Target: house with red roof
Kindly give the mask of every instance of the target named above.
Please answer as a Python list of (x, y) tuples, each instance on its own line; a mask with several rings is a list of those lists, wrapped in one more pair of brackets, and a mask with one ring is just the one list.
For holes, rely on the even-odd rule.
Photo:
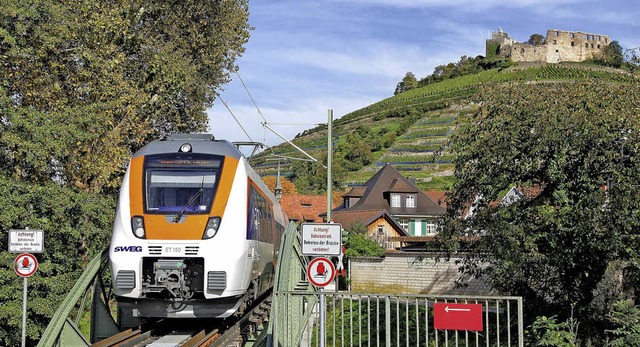
[(283, 195), (280, 201), (281, 206), (287, 215), (290, 221), (293, 221), (299, 224), (304, 223), (324, 223), (323, 219), (320, 215), (324, 212), (326, 215), (327, 207), (327, 197), (320, 195)]

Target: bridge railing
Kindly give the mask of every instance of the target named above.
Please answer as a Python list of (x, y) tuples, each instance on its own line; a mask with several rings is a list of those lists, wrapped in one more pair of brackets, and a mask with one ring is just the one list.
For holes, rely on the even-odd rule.
[[(301, 236), (295, 223), (291, 222), (286, 229), (281, 241), (276, 274), (274, 282), (271, 316), (264, 343), (272, 347), (275, 340), (279, 343), (274, 345), (287, 346), (294, 346), (299, 344), (301, 340), (313, 313), (311, 309), (315, 306), (318, 300), (315, 287), (311, 286), (306, 277), (306, 269), (309, 259), (302, 254), (300, 238)], [(293, 291), (297, 291), (301, 295), (286, 298), (278, 294)], [(285, 316), (279, 312), (287, 313)]]
[[(281, 333), (274, 337), (272, 346), (320, 346), (320, 339), (324, 338), (324, 346), (520, 346), (524, 346), (523, 330), (522, 297), (484, 297), (366, 294), (346, 292), (326, 292), (325, 337), (320, 336), (318, 313), (320, 309), (318, 301), (308, 301), (310, 293), (292, 292), (279, 292), (274, 294), (274, 301), (288, 303), (307, 302), (306, 311), (312, 312), (301, 340), (292, 342), (291, 336), (296, 332), (287, 330), (288, 326), (300, 319), (298, 312), (291, 312), (288, 305), (278, 306), (278, 312), (272, 312), (272, 317), (277, 316), (275, 330)], [(435, 329), (434, 324), (434, 306), (444, 304), (476, 304), (481, 306), (480, 316), (481, 328), (474, 331)]]
[[(42, 347), (65, 346), (88, 346), (93, 342), (112, 335), (119, 331), (108, 307), (108, 294), (105, 290), (105, 285), (101, 280), (101, 275), (108, 264), (108, 249), (105, 249), (102, 253), (95, 257), (88, 265), (58, 308), (44, 332), (37, 346)], [(78, 325), (85, 307), (88, 307), (87, 299), (91, 299), (91, 335), (89, 341), (80, 331)], [(71, 318), (75, 314), (75, 320)]]

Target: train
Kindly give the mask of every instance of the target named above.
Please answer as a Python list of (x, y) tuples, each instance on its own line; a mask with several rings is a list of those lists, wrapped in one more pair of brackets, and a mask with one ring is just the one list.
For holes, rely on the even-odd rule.
[(288, 222), (287, 217), (275, 196), (249, 164), (248, 160), (232, 142), (217, 139), (211, 134), (174, 134), (147, 144), (132, 156), (121, 185), (109, 253), (112, 286), (118, 309), (118, 319), (121, 326), (135, 326), (138, 321), (148, 318), (226, 318), (240, 312), (272, 287), (281, 236)]

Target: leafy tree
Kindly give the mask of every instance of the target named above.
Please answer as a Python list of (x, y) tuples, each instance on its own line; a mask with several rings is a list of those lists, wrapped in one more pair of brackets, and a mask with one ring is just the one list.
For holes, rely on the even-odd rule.
[(614, 325), (613, 329), (607, 331), (607, 334), (611, 337), (608, 346), (635, 346), (640, 345), (640, 309), (626, 301), (620, 301), (614, 304), (614, 308), (609, 314), (609, 318)]
[[(168, 133), (183, 131), (203, 131), (207, 121), (205, 110), (213, 104), (217, 87), (229, 79), (228, 75), (248, 38), (248, 9), (245, 1), (211, 2), (204, 6), (191, 2), (156, 3), (143, 0), (129, 0), (122, 2), (102, 2), (34, 0), (30, 1), (5, 1), (0, 16), (0, 101), (4, 120), (0, 125), (0, 141), (5, 167), (16, 179), (39, 180), (53, 179), (94, 192), (117, 187), (125, 163), (132, 152), (150, 139)], [(36, 126), (47, 129), (33, 131)]]
[[(26, 341), (31, 346), (36, 344), (58, 306), (82, 271), (87, 262), (100, 253), (109, 242), (115, 208), (115, 197), (94, 195), (82, 191), (77, 188), (64, 188), (53, 182), (41, 185), (20, 182), (0, 176), (0, 194), (3, 198), (2, 212), (0, 214), (0, 230), (27, 227), (44, 230), (44, 253), (36, 254), (39, 264), (37, 272), (29, 278)], [(21, 338), (22, 316), (22, 282), (13, 271), (12, 262), (16, 255), (8, 252), (7, 237), (0, 238), (0, 281), (0, 300), (4, 303), (0, 312), (0, 346), (19, 346)]]
[(544, 36), (540, 34), (532, 34), (527, 42), (528, 43), (536, 46), (545, 44), (544, 43)]
[(362, 222), (358, 221), (351, 226), (346, 231), (348, 235), (348, 239), (345, 243), (346, 250), (345, 257), (362, 256), (382, 256), (385, 252), (384, 248), (375, 241), (367, 236), (367, 228)]
[(415, 76), (412, 72), (407, 72), (403, 79), (398, 83), (394, 92), (394, 95), (396, 95), (409, 90), (414, 89), (418, 86), (418, 82)]
[[(298, 195), (295, 185), (291, 181), (286, 178), (281, 176), (280, 178), (280, 182), (283, 194), (290, 195)], [(273, 192), (275, 189), (277, 177), (275, 176), (268, 176), (263, 178), (263, 180), (269, 189)]]
[[(219, 86), (229, 80), (229, 75), (249, 36), (247, 0), (206, 2), (206, 3), (175, 1), (158, 3), (146, 0), (127, 0), (112, 2), (31, 0), (23, 1), (3, 1), (0, 13), (0, 192), (3, 202), (0, 212), (1, 230), (27, 227), (44, 229), (46, 241), (45, 252), (38, 256), (41, 266), (31, 281), (28, 329), (28, 345), (35, 345), (56, 307), (80, 273), (87, 260), (95, 256), (107, 246), (115, 212), (116, 194), (129, 157), (145, 143), (167, 133), (201, 131), (206, 128), (207, 118), (205, 110), (213, 104)], [(0, 268), (0, 297), (5, 309), (0, 314), (0, 345), (18, 345), (21, 314), (16, 313), (21, 304), (14, 275), (8, 266)], [(11, 259), (11, 255), (4, 251), (0, 254), (3, 264)], [(5, 238), (0, 240), (0, 249), (7, 249)]]
[(540, 316), (534, 322), (527, 331), (528, 346), (576, 347), (580, 346), (577, 335), (578, 323), (571, 319), (565, 322), (557, 322), (557, 317), (555, 316), (550, 317)]
[[(295, 185), (299, 194), (319, 194), (327, 191), (327, 169), (315, 162), (307, 161), (301, 161), (295, 160), (291, 166), (292, 175), (290, 178)], [(332, 164), (332, 184), (334, 188), (340, 187), (341, 182), (345, 175), (344, 160), (334, 153)], [(320, 158), (317, 158), (321, 163), (327, 163), (327, 153), (325, 149), (322, 153)]]
[(624, 63), (624, 59), (623, 50), (621, 46), (618, 41), (614, 40), (610, 42), (610, 44), (603, 49), (601, 56), (594, 59), (594, 62), (600, 64), (617, 68), (620, 68)]
[[(637, 196), (640, 192), (638, 151), (640, 147), (640, 125), (637, 110), (640, 105), (640, 88), (636, 85), (620, 85), (591, 82), (562, 84), (552, 88), (541, 85), (503, 85), (485, 90), (482, 96), (487, 102), (472, 118), (469, 125), (452, 138), (452, 152), (457, 153), (455, 160), (455, 183), (448, 195), (448, 221), (442, 236), (455, 249), (466, 236), (478, 236), (478, 241), (471, 243), (463, 269), (466, 274), (481, 276), (486, 275), (492, 287), (504, 294), (524, 296), (526, 318), (553, 312), (562, 320), (570, 315), (568, 309), (573, 306), (583, 334), (598, 339), (603, 332), (597, 327), (604, 312), (594, 312), (594, 291), (612, 260), (629, 259), (637, 262), (639, 219), (636, 212), (640, 206)], [(504, 192), (515, 185), (527, 192), (524, 198), (512, 204), (494, 204)], [(459, 219), (472, 202), (477, 210), (471, 219)]]

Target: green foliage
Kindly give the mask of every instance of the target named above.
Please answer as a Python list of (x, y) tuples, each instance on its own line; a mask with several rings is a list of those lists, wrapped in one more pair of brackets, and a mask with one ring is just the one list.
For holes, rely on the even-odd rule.
[(396, 95), (406, 91), (409, 90), (416, 88), (418, 86), (418, 82), (414, 74), (410, 72), (407, 72), (403, 80), (398, 83), (394, 92), (394, 95)]
[(609, 338), (608, 346), (636, 346), (640, 345), (640, 309), (627, 301), (620, 301), (615, 303), (612, 312), (607, 316), (613, 325), (613, 329), (606, 331)]
[(524, 344), (531, 346), (576, 347), (580, 346), (579, 341), (577, 338), (577, 323), (571, 319), (569, 321), (559, 323), (556, 316), (549, 317), (541, 316), (536, 318), (536, 319), (526, 332), (527, 342)]
[[(355, 296), (350, 299), (341, 299), (331, 304), (327, 312), (326, 327), (326, 346), (372, 346), (383, 345), (387, 338), (391, 341), (391, 346), (397, 346), (405, 343), (410, 346), (423, 346), (424, 324), (423, 320), (426, 316), (429, 322), (433, 320), (433, 314), (431, 310), (427, 313), (426, 305), (422, 303), (418, 305), (409, 305), (403, 301), (391, 304), (389, 312), (383, 303), (378, 302), (372, 297), (365, 297), (359, 298)], [(439, 345), (454, 344), (455, 337), (451, 336), (447, 342), (442, 333), (436, 340), (435, 329), (429, 329), (429, 340), (434, 342), (429, 345), (435, 345), (438, 339)], [(385, 330), (384, 321), (387, 314), (391, 322), (402, 322), (402, 328), (399, 332), (394, 328), (389, 331)], [(314, 329), (311, 345), (315, 346), (319, 345), (318, 336), (318, 329)]]
[[(637, 258), (639, 217), (636, 212), (640, 207), (637, 196), (640, 192), (638, 184), (640, 137), (640, 120), (636, 111), (640, 106), (640, 86), (593, 82), (567, 83), (550, 88), (540, 84), (499, 86), (486, 90), (482, 97), (488, 102), (470, 121), (471, 126), (453, 135), (450, 150), (455, 153), (455, 182), (448, 196), (448, 226), (442, 235), (454, 247), (460, 238), (471, 234), (482, 237), (472, 245), (463, 271), (470, 275), (486, 275), (493, 287), (503, 294), (523, 296), (525, 304), (525, 317), (534, 317), (553, 311), (563, 320), (569, 316), (568, 308), (575, 304), (576, 318), (581, 324), (581, 333), (587, 337), (600, 335), (598, 316), (603, 318), (603, 312), (593, 312), (594, 291), (611, 261)], [(516, 185), (529, 192), (526, 197), (510, 205), (492, 203), (501, 197), (500, 193)], [(474, 217), (461, 221), (460, 216), (473, 201), (477, 205)], [(609, 181), (609, 189), (602, 188)]]
[(536, 46), (539, 45), (543, 45), (544, 43), (544, 36), (540, 34), (532, 34), (527, 42), (528, 43)]
[(621, 68), (624, 63), (624, 59), (623, 50), (618, 41), (612, 40), (608, 46), (604, 47), (603, 51), (601, 55), (593, 59), (594, 63), (606, 66), (609, 66), (617, 68)]
[(493, 60), (498, 54), (499, 56), (500, 45), (496, 42), (492, 40), (486, 42), (486, 58), (489, 60)]
[[(40, 265), (37, 273), (30, 279), (27, 342), (30, 346), (35, 344), (57, 306), (81, 272), (86, 262), (107, 246), (115, 212), (116, 194), (130, 155), (145, 143), (167, 133), (203, 131), (208, 120), (205, 110), (211, 106), (220, 85), (229, 80), (229, 75), (249, 36), (248, 1), (186, 2), (153, 2), (145, 0), (127, 0), (115, 2), (30, 0), (24, 1), (3, 1), (0, 13), (0, 131), (0, 227), (4, 230), (27, 227), (45, 230), (45, 252), (38, 255)], [(0, 345), (19, 345), (21, 283), (11, 270), (12, 255), (4, 251), (0, 255), (0, 300), (4, 305), (0, 315)], [(7, 249), (5, 237), (0, 242), (0, 249)]]
[[(58, 305), (62, 301), (88, 261), (97, 255), (108, 245), (115, 209), (115, 197), (90, 195), (75, 188), (63, 188), (54, 183), (38, 185), (17, 182), (0, 176), (0, 194), (3, 198), (3, 206), (0, 215), (0, 229), (5, 230), (27, 227), (44, 230), (44, 253), (38, 254), (39, 267), (35, 275), (29, 278), (28, 300), (27, 345), (35, 345)], [(21, 336), (22, 298), (22, 281), (13, 271), (12, 264), (15, 254), (8, 253), (7, 238), (3, 236), (0, 240), (0, 264), (0, 297), (3, 303), (3, 308), (0, 312), (0, 345), (9, 346), (19, 345)]]
[(204, 130), (207, 122), (206, 109), (212, 105), (217, 87), (228, 80), (228, 75), (248, 38), (248, 9), (245, 1), (212, 2), (205, 6), (189, 2), (177, 2), (170, 6), (142, 0), (129, 0), (122, 2), (103, 2), (34, 0), (30, 1), (5, 1), (0, 16), (0, 58), (0, 106), (4, 118), (0, 125), (0, 142), (3, 169), (17, 179), (44, 181), (48, 179), (56, 179), (94, 192), (117, 187), (130, 153), (152, 138), (171, 132)]
[(381, 256), (385, 254), (384, 248), (375, 241), (367, 236), (367, 228), (362, 222), (358, 221), (353, 224), (350, 228), (346, 230), (348, 237), (347, 241), (345, 243), (346, 250), (345, 257), (366, 256)]

